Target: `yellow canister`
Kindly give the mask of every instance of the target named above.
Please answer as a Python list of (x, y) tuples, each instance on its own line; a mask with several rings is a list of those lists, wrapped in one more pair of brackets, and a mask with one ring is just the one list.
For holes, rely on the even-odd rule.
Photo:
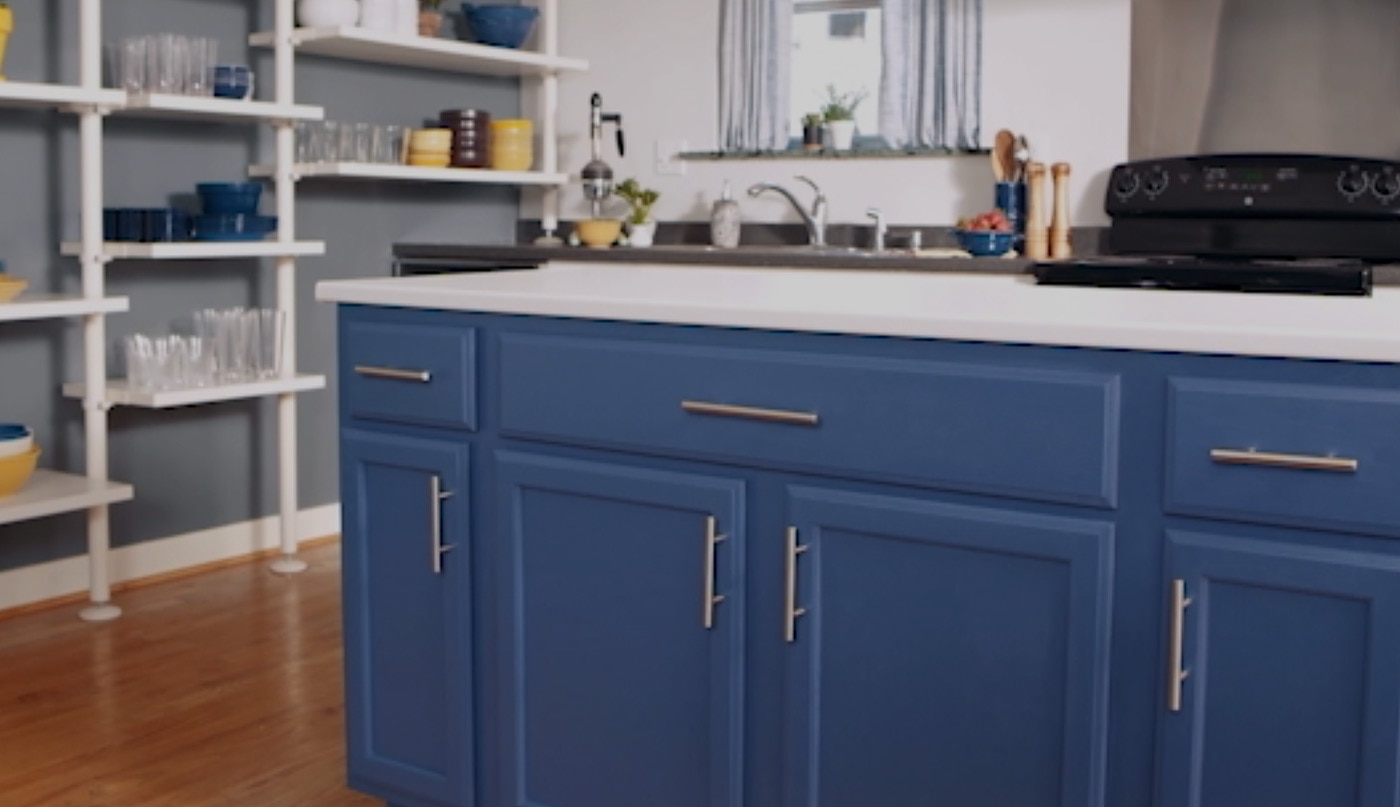
[(491, 122), (491, 140), (490, 144), (491, 166), (495, 170), (516, 171), (529, 171), (533, 165), (533, 125), (530, 119), (498, 119)]
[(6, 47), (9, 36), (13, 29), (13, 13), (9, 7), (3, 3), (0, 3), (0, 81), (6, 80), (3, 71), (3, 66)]

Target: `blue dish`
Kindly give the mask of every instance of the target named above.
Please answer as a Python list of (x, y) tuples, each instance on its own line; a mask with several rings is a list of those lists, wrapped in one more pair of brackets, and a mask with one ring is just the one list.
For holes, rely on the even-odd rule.
[(984, 230), (969, 230), (955, 229), (954, 233), (961, 248), (974, 256), (981, 257), (995, 257), (1004, 255), (1012, 250), (1018, 235), (1014, 232), (1008, 232)]
[(198, 215), (193, 221), (193, 239), (197, 241), (251, 241), (262, 240), (276, 230), (278, 220), (276, 216), (268, 216), (237, 214)]
[(209, 215), (256, 214), (263, 189), (261, 183), (245, 182), (210, 182), (196, 184), (196, 190), (201, 199), (202, 213)]
[(537, 8), (527, 6), (507, 5), (477, 5), (461, 3), (462, 12), (473, 37), (479, 43), (498, 47), (519, 48), (530, 35), (539, 13)]
[(0, 423), (0, 441), (5, 441), (21, 439), (31, 435), (31, 430), (26, 425), (15, 423)]
[(217, 65), (212, 68), (212, 78), (211, 83), (214, 96), (222, 98), (245, 99), (250, 96), (253, 82), (253, 72), (245, 65)]

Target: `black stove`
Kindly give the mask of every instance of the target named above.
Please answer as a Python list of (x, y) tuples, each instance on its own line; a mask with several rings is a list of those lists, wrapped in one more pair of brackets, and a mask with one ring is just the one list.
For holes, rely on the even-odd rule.
[(1090, 259), (1038, 263), (1031, 268), (1040, 283), (1243, 292), (1360, 295), (1371, 293), (1371, 263), (1400, 261), (1400, 162), (1325, 155), (1235, 154), (1184, 157), (1124, 163), (1112, 169), (1104, 206), (1111, 219), (1107, 255)]

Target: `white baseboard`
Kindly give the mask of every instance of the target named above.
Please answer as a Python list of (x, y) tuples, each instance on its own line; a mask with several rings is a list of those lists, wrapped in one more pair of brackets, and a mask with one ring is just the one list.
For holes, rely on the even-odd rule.
[[(226, 559), (249, 555), (280, 547), (279, 519), (275, 516), (262, 518), (139, 543), (114, 549), (110, 552), (110, 576), (113, 583), (143, 578)], [(88, 587), (88, 558), (83, 555), (0, 572), (0, 611), (85, 591)], [(295, 530), (299, 541), (340, 533), (340, 505), (334, 503), (299, 511)]]

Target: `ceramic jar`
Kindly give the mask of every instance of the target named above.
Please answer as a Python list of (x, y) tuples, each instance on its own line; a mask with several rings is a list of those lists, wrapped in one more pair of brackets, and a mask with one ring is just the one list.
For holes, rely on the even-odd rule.
[(296, 9), (298, 21), (302, 27), (335, 27), (356, 25), (359, 21), (361, 9), (359, 0), (297, 0)]

